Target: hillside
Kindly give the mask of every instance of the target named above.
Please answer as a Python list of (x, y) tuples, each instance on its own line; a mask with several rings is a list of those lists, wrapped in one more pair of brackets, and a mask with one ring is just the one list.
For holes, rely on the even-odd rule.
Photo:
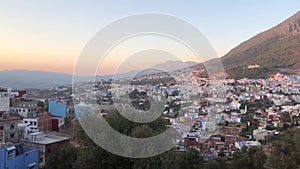
[[(73, 74), (68, 74), (56, 72), (39, 71), (25, 70), (4, 70), (0, 72), (0, 86), (11, 88), (20, 89), (36, 88), (39, 89), (47, 88), (57, 86), (61, 86), (67, 84), (72, 84)], [(156, 65), (149, 69), (143, 71), (139, 70), (130, 71), (125, 73), (121, 73), (112, 75), (104, 75), (95, 77), (97, 80), (104, 79), (106, 80), (112, 78), (124, 78), (133, 77), (137, 74), (141, 75), (144, 74), (149, 74), (157, 72), (162, 72), (158, 70), (163, 70), (169, 72), (197, 64), (196, 62), (192, 62), (170, 61), (164, 62), (166, 63)], [(76, 80), (86, 81), (90, 80), (94, 80), (95, 76), (77, 76)]]
[[(257, 35), (250, 39), (242, 43), (235, 48), (230, 51), (229, 53), (222, 57), (222, 61), (225, 68), (227, 72), (229, 77), (234, 78), (241, 78), (245, 77), (256, 78), (265, 77), (274, 73), (279, 72), (291, 73), (296, 74), (300, 74), (300, 12), (297, 12), (296, 14), (274, 27)], [(256, 63), (261, 68), (253, 69), (248, 69), (248, 65), (255, 65)]]

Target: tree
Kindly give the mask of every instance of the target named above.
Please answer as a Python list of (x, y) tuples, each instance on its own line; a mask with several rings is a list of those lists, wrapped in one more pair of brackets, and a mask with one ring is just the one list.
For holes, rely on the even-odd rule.
[(216, 158), (218, 159), (211, 160), (205, 163), (203, 168), (206, 169), (226, 169), (228, 168), (226, 162), (221, 158)]
[(49, 169), (73, 169), (75, 166), (75, 161), (77, 160), (78, 150), (78, 149), (71, 145), (65, 145), (67, 146), (63, 146), (60, 150), (58, 150), (52, 153), (47, 162), (47, 164), (46, 168)]
[[(50, 158), (48, 168), (53, 169), (67, 169), (71, 168), (82, 169), (80, 168), (89, 169), (130, 169), (153, 169), (151, 168), (160, 169), (194, 169), (205, 168), (209, 169), (216, 168), (216, 169), (221, 168), (227, 169), (224, 160), (218, 159), (211, 161), (205, 162), (199, 152), (193, 148), (188, 149), (186, 152), (181, 152), (179, 153), (172, 149), (162, 154), (147, 158), (137, 159), (133, 159), (117, 156), (103, 149), (97, 145), (91, 140), (80, 126), (78, 126), (77, 135), (80, 145), (78, 148), (72, 146), (61, 149)], [(161, 118), (160, 118), (150, 123), (142, 124), (132, 122), (126, 119), (117, 112), (114, 111), (104, 118), (111, 126), (121, 133), (132, 137), (141, 138), (151, 137), (160, 133), (166, 129), (167, 122)]]
[(259, 148), (255, 147), (251, 147), (248, 149), (244, 147), (241, 152), (235, 153), (233, 157), (232, 168), (235, 169), (241, 169), (239, 168), (248, 169), (263, 169), (264, 167), (264, 165), (267, 159), (267, 157), (263, 151)]
[(300, 168), (300, 145), (299, 141), (300, 137), (300, 131), (298, 130), (289, 130), (284, 134), (274, 139), (272, 145), (273, 149), (271, 153), (270, 159), (270, 163), (273, 168), (276, 169)]
[(38, 101), (37, 105), (39, 108), (43, 108), (45, 106), (44, 103), (45, 102), (39, 101)]
[(204, 161), (202, 157), (203, 156), (200, 156), (199, 152), (193, 148), (189, 148), (187, 152), (184, 153), (184, 155), (178, 157), (181, 157), (176, 161), (178, 162), (177, 164), (179, 167), (179, 169), (187, 169), (185, 168), (194, 169), (198, 169), (203, 167)]

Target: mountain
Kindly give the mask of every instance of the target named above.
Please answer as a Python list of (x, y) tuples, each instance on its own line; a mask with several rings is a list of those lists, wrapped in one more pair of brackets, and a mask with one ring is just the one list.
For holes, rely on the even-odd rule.
[(61, 73), (52, 72), (40, 71), (20, 70), (7, 70), (3, 71), (0, 71), (0, 86), (19, 89), (30, 88), (45, 88), (67, 84), (71, 84), (72, 82), (72, 75)]
[[(221, 59), (229, 77), (234, 78), (239, 78), (248, 77), (252, 78), (265, 77), (274, 73), (279, 72), (291, 73), (296, 74), (300, 74), (300, 11), (295, 14), (281, 23), (276, 26), (257, 35), (242, 43), (233, 49), (227, 54), (221, 58)], [(252, 69), (248, 69), (248, 65), (255, 65), (256, 63), (261, 68)]]
[(187, 61), (188, 62), (176, 61), (168, 61), (162, 64), (158, 64), (152, 67), (152, 68), (157, 69), (159, 69), (163, 71), (170, 72), (174, 71), (188, 67), (194, 66), (194, 65), (198, 64), (197, 62)]
[(185, 68), (193, 66), (198, 64), (200, 63), (189, 61), (185, 62), (181, 61), (175, 61), (169, 60), (171, 61), (167, 61), (161, 64), (158, 64), (148, 68), (146, 68), (143, 70), (135, 70), (124, 73), (121, 73), (113, 75), (109, 75), (97, 76), (97, 79), (108, 79), (113, 78), (117, 79), (126, 78), (137, 76), (141, 76), (149, 74), (164, 72), (171, 72)]
[[(41, 71), (21, 70), (5, 70), (0, 72), (0, 86), (5, 87), (19, 89), (37, 88), (39, 89), (65, 85), (66, 84), (72, 84), (73, 75), (69, 74), (54, 72)], [(186, 62), (186, 63), (178, 61), (168, 61), (166, 63), (154, 66), (154, 67), (145, 71), (140, 72), (139, 70), (131, 71), (124, 73), (117, 74), (113, 75), (109, 75), (97, 76), (97, 79), (101, 79), (120, 78), (126, 78), (135, 76), (137, 74), (141, 75), (142, 74), (147, 74), (156, 73), (159, 71), (156, 69), (161, 69), (167, 71), (172, 71), (178, 69), (183, 68), (183, 66), (189, 66), (197, 63), (194, 62)], [(81, 76), (78, 78), (80, 81), (84, 81), (94, 79), (94, 77), (88, 76)]]

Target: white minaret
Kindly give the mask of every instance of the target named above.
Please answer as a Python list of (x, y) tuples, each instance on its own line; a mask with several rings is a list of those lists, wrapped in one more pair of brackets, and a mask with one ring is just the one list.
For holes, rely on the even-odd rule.
[(245, 114), (247, 113), (247, 105), (245, 105), (244, 115)]

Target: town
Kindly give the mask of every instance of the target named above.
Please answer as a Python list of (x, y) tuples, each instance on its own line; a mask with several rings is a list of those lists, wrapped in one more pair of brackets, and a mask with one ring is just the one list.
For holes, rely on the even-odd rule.
[(101, 1), (97, 0), (85, 1), (41, 1), (3, 0), (0, 6), (0, 130), (0, 169), (252, 169), (300, 169), (300, 13), (298, 1), (263, 1), (259, 0), (243, 1), (176, 1), (172, 0), (158, 1)]
[(98, 107), (95, 111), (104, 116), (121, 106), (129, 103), (123, 100), (129, 99), (133, 107), (141, 112), (149, 110), (154, 103), (163, 103), (160, 108), (163, 119), (168, 121), (170, 127), (176, 129), (181, 137), (173, 138), (176, 145), (174, 150), (178, 153), (183, 152), (192, 147), (198, 151), (204, 160), (210, 160), (219, 157), (229, 157), (238, 152), (244, 147), (257, 147), (268, 153), (269, 144), (274, 136), (279, 135), (292, 127), (297, 127), (300, 122), (300, 76), (278, 74), (266, 79), (242, 79), (238, 80), (228, 79), (224, 80), (220, 86), (213, 86), (210, 79), (197, 76), (195, 71), (189, 75), (189, 71), (185, 70), (179, 73), (175, 71), (172, 75), (165, 73), (159, 73), (142, 76), (131, 81), (126, 85), (126, 80), (122, 79), (116, 80), (101, 80), (94, 82), (95, 90), (80, 91), (80, 95), (72, 94), (72, 85), (68, 85), (46, 89), (38, 89), (18, 90), (6, 88), (2, 88), (0, 94), (0, 117), (1, 147), (0, 151), (5, 158), (1, 158), (1, 167), (20, 167), (25, 166), (32, 169), (45, 167), (52, 153), (69, 144), (78, 146), (78, 137), (76, 133), (80, 127), (79, 106), (88, 106), (80, 101), (91, 100), (95, 96)]

